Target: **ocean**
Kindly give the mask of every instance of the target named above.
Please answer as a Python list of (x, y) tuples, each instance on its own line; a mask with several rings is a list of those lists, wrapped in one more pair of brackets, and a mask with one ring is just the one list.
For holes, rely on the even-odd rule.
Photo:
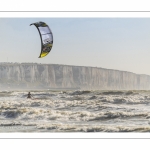
[(27, 99), (28, 90), (16, 91), (0, 91), (0, 132), (64, 132), (105, 132), (110, 132), (114, 133), (119, 132), (150, 132), (150, 91), (100, 91), (96, 90), (86, 91), (82, 90), (74, 91), (65, 90), (61, 91), (57, 90), (32, 90), (30, 91), (34, 99)]

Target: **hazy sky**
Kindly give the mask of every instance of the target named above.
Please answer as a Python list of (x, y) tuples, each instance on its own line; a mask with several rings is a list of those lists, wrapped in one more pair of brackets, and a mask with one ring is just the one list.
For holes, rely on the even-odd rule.
[[(59, 64), (99, 67), (111, 69), (121, 70), (128, 71), (141, 74), (150, 74), (150, 18), (0, 18), (0, 62), (34, 62), (38, 63)], [(53, 47), (51, 51), (46, 57), (42, 58), (37, 58), (40, 54), (41, 48), (40, 37), (38, 32), (35, 26), (28, 26), (33, 23), (38, 21), (42, 21), (47, 23), (50, 27), (53, 33), (54, 40)]]

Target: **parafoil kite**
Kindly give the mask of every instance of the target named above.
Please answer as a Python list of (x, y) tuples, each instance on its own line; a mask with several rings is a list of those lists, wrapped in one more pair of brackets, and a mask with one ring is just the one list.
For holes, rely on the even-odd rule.
[(42, 22), (38, 22), (30, 24), (30, 26), (33, 25), (35, 25), (39, 32), (41, 40), (41, 52), (39, 58), (45, 57), (51, 50), (53, 45), (53, 35), (50, 28), (49, 27), (46, 23)]

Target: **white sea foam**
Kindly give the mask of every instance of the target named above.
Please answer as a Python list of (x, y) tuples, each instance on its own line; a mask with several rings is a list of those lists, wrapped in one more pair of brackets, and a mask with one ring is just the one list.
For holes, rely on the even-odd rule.
[[(149, 132), (150, 130), (149, 124), (150, 124), (150, 91), (62, 91), (32, 91), (31, 93), (35, 99), (26, 99), (28, 91), (0, 91), (0, 132), (13, 132), (17, 131), (34, 132), (84, 132)], [(14, 127), (19, 127), (19, 128), (8, 129), (9, 126)], [(22, 131), (20, 127), (28, 127), (30, 128), (22, 128)]]

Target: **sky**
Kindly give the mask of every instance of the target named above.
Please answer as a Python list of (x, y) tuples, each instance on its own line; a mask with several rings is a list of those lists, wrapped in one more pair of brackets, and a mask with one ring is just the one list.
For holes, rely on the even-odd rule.
[[(0, 18), (0, 62), (16, 62), (20, 63), (25, 62), (41, 63), (52, 64), (61, 64), (66, 65), (85, 66), (98, 67), (118, 70), (127, 71), (139, 74), (146, 74), (150, 75), (150, 18)], [(51, 51), (46, 57), (42, 58), (38, 58), (40, 54), (41, 48), (41, 43), (39, 34), (35, 26), (30, 26), (30, 24), (38, 21), (42, 21), (47, 23), (51, 29), (53, 34), (53, 46)]]

